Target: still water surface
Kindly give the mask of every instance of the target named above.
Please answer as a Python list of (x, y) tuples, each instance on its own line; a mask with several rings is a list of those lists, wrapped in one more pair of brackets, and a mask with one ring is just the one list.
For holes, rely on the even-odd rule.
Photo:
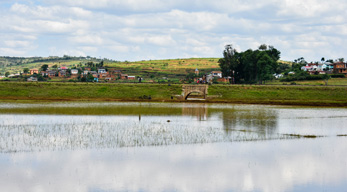
[(163, 103), (101, 103), (63, 102), (59, 103), (0, 103), (0, 181), (1, 191), (344, 191), (347, 187), (347, 108), (315, 108), (254, 105)]

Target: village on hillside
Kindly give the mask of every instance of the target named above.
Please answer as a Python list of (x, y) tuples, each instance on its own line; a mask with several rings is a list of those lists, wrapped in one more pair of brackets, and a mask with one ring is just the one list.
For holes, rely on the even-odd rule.
[[(50, 80), (51, 81), (59, 81), (82, 82), (134, 82), (139, 83), (143, 82), (152, 83), (164, 81), (169, 79), (166, 77), (161, 77), (159, 81), (155, 81), (156, 77), (152, 75), (150, 79), (145, 79), (138, 74), (128, 74), (123, 70), (119, 68), (110, 67), (104, 66), (102, 62), (98, 64), (88, 64), (84, 67), (72, 67), (63, 66), (59, 67), (56, 65), (48, 66), (48, 64), (42, 65), (40, 69), (36, 68), (31, 69), (25, 68), (22, 73), (10, 74), (7, 75), (6, 78), (17, 79), (22, 79), (29, 82), (44, 81)], [(186, 74), (181, 80), (182, 83), (188, 82), (189, 83), (213, 83), (211, 82), (227, 83), (232, 77), (223, 77), (221, 71), (213, 71), (201, 73), (198, 69), (195, 69), (193, 73)], [(5, 76), (0, 76), (0, 79), (5, 78)]]
[[(134, 82), (139, 83), (143, 82), (150, 83), (163, 82), (168, 81), (168, 77), (157, 77), (153, 75), (150, 77), (143, 77), (139, 74), (129, 74), (120, 68), (104, 66), (102, 61), (99, 63), (94, 63), (90, 62), (82, 66), (61, 66), (44, 64), (39, 68), (24, 68), (23, 72), (20, 73), (1, 75), (0, 79), (14, 79), (31, 82), (40, 81), (51, 81), (90, 82)], [(179, 80), (180, 83), (209, 84), (216, 83), (226, 84), (227, 83), (235, 84), (232, 72), (226, 75), (216, 68), (216, 70), (206, 71), (201, 72), (197, 67), (194, 72), (183, 74)], [(311, 76), (327, 74), (330, 75), (336, 75), (340, 77), (347, 77), (347, 62), (337, 60), (334, 62), (328, 61), (305, 63), (301, 63), (299, 70)], [(283, 79), (293, 76), (298, 72), (293, 70), (273, 75), (274, 79)]]

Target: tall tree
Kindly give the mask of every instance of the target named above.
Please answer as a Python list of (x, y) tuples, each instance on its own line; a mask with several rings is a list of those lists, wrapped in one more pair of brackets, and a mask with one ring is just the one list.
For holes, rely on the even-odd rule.
[(46, 71), (48, 68), (48, 66), (49, 65), (45, 64), (41, 66), (41, 71)]
[(23, 71), (23, 73), (28, 73), (29, 72), (29, 68), (24, 68)]
[(250, 49), (244, 52), (239, 53), (229, 45), (225, 46), (225, 49), (223, 53), (224, 57), (218, 61), (224, 76), (228, 76), (232, 73), (236, 83), (253, 83), (257, 82), (262, 83), (266, 80), (269, 80), (273, 78), (273, 75), (278, 67), (277, 61), (279, 60), (280, 56), (280, 51), (276, 49), (272, 46), (267, 46), (264, 44), (259, 47), (259, 49), (254, 51)]
[(263, 44), (259, 46), (259, 50), (265, 51), (266, 49), (267, 51), (267, 47), (268, 48), (266, 44)]

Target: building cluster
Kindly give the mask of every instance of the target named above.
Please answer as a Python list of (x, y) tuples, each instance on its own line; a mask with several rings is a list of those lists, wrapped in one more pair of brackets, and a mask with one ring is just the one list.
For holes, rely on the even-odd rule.
[(311, 74), (333, 74), (331, 73), (338, 74), (344, 74), (347, 78), (347, 63), (341, 62), (329, 63), (331, 62), (325, 62), (321, 63), (308, 63), (300, 69), (308, 72)]
[[(229, 82), (231, 78), (232, 77), (223, 77), (221, 71), (212, 71), (212, 72), (202, 75), (202, 77), (198, 77), (194, 78), (194, 82), (202, 84), (208, 83), (212, 83), (214, 79), (215, 80), (218, 82)], [(198, 69), (196, 69), (195, 72), (195, 76), (199, 76), (200, 74)]]
[[(44, 77), (50, 77), (50, 78), (54, 77), (67, 78), (74, 79), (80, 77), (80, 78), (85, 77), (93, 77), (93, 81), (105, 80), (108, 81), (120, 79), (125, 80), (135, 80), (135, 76), (130, 76), (127, 74), (123, 74), (121, 70), (112, 68), (107, 68), (107, 69), (103, 67), (99, 68), (98, 67), (96, 71), (92, 71), (92, 68), (88, 67), (76, 69), (70, 69), (66, 67), (61, 67), (56, 70), (52, 70), (40, 71), (37, 69), (31, 69), (30, 71), (30, 75), (36, 74), (40, 74)], [(32, 76), (31, 77), (26, 80), (28, 81), (37, 81), (37, 77)]]

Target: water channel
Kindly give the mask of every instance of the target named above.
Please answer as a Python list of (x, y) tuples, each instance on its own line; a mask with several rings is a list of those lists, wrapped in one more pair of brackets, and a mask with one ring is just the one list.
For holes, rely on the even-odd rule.
[(1, 191), (214, 191), (345, 191), (347, 187), (347, 108), (324, 108), (280, 106), (219, 104), (169, 103), (68, 102), (0, 102), (0, 181)]

